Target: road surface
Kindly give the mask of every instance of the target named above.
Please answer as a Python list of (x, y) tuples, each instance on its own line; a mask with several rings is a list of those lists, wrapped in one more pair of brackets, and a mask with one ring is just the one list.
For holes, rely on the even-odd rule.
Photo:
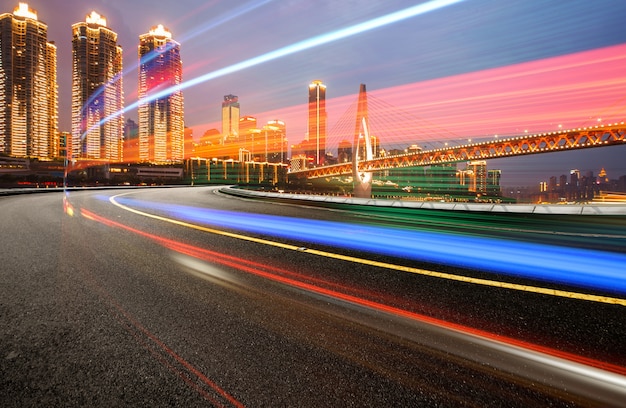
[[(490, 246), (502, 265), (526, 244), (547, 252), (561, 248), (622, 262), (625, 226), (619, 216), (604, 224), (571, 222), (563, 219), (474, 218), (419, 212), (410, 215), (364, 208), (329, 208), (234, 198), (212, 187), (72, 191), (0, 198), (2, 264), (0, 276), (0, 406), (242, 406), (259, 407), (382, 406), (618, 406), (626, 397), (626, 296), (616, 282), (616, 289), (570, 282), (565, 284), (511, 273), (487, 262), (484, 269), (458, 259), (472, 257), (458, 252), (470, 243)], [(442, 237), (453, 248), (457, 238), (462, 240), (458, 250), (447, 248), (450, 262), (434, 260), (427, 245)], [(414, 245), (410, 257), (392, 251), (408, 239), (403, 234), (424, 233), (423, 244)], [(513, 242), (509, 254), (500, 250)], [(342, 245), (347, 240), (362, 246)]]

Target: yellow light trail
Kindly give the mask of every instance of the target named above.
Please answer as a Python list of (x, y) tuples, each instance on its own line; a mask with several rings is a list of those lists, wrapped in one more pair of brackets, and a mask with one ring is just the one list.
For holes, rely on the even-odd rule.
[(212, 234), (224, 236), (241, 240), (298, 252), (302, 252), (310, 254), (343, 261), (403, 272), (460, 282), (545, 295), (610, 304), (626, 306), (626, 299), (588, 294), (534, 286), (517, 284), (500, 281), (477, 278), (411, 267), (350, 256), (273, 241), (220, 230), (141, 211), (119, 203), (115, 198), (132, 193), (124, 193), (110, 197), (109, 201), (114, 205), (122, 209), (139, 215), (184, 227)]

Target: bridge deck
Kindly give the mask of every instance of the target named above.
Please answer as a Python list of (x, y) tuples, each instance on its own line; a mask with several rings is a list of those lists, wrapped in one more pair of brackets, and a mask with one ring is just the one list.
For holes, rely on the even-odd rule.
[[(400, 167), (415, 167), (439, 164), (520, 156), (524, 155), (535, 154), (619, 145), (626, 143), (626, 125), (622, 122), (617, 124), (599, 125), (594, 127), (582, 128), (499, 139), (432, 150), (425, 150), (406, 154), (374, 158), (373, 160), (359, 161), (358, 168), (360, 172), (371, 172)], [(328, 177), (352, 174), (352, 161), (338, 165), (326, 166), (291, 172), (289, 177), (304, 178), (315, 178)]]

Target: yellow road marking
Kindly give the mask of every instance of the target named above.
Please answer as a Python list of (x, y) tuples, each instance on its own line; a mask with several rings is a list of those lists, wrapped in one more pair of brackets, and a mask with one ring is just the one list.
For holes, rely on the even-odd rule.
[(193, 229), (209, 233), (247, 241), (294, 251), (303, 252), (328, 258), (393, 270), (455, 281), (527, 292), (574, 299), (626, 306), (626, 299), (580, 293), (511, 283), (470, 277), (445, 273), (365, 259), (349, 256), (277, 242), (243, 235), (206, 227), (137, 210), (124, 205), (117, 202), (114, 198), (131, 193), (124, 193), (109, 198), (110, 202), (118, 207), (130, 212), (147, 217)]

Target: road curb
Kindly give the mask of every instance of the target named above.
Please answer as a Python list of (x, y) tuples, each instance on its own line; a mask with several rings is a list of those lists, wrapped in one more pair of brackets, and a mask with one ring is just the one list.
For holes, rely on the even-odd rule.
[(220, 192), (235, 196), (250, 198), (281, 199), (285, 200), (317, 202), (352, 205), (387, 207), (470, 212), (483, 212), (529, 214), (558, 215), (604, 215), (609, 216), (626, 215), (626, 205), (617, 203), (591, 203), (562, 205), (546, 204), (508, 204), (486, 203), (460, 203), (425, 201), (421, 202), (411, 201), (346, 197), (273, 192), (249, 190), (230, 186), (220, 188)]

